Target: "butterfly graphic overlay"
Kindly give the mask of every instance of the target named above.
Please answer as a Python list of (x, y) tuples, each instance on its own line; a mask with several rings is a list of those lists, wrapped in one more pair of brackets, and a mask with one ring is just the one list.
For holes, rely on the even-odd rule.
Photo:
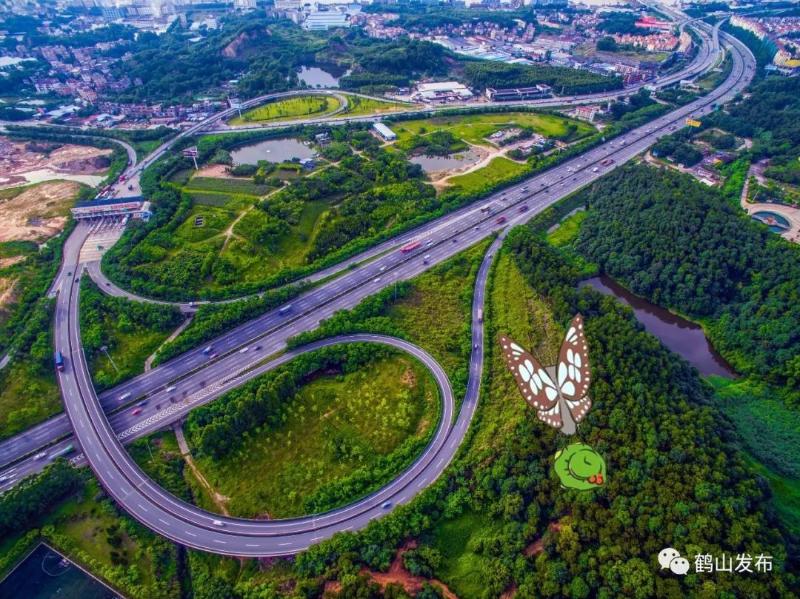
[(508, 337), (503, 335), (499, 339), (506, 363), (514, 378), (520, 392), (528, 403), (536, 409), (537, 417), (544, 422), (568, 435), (575, 434), (577, 424), (585, 417), (591, 406), (591, 400), (587, 394), (591, 378), (586, 337), (583, 328), (583, 317), (579, 314), (574, 317), (569, 326), (560, 350), (558, 364), (553, 367), (545, 368), (528, 352)]

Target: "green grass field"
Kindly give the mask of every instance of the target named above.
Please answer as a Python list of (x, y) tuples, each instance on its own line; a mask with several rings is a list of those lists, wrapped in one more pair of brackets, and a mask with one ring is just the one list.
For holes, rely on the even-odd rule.
[(580, 210), (561, 221), (556, 229), (548, 233), (547, 237), (547, 241), (551, 244), (559, 248), (569, 245), (576, 239), (579, 232), (581, 224), (586, 217), (587, 213), (585, 210)]
[(581, 224), (586, 217), (587, 213), (583, 208), (581, 210), (567, 217), (559, 223), (558, 227), (547, 235), (547, 241), (552, 245), (560, 249), (564, 257), (568, 260), (581, 272), (582, 276), (592, 276), (598, 273), (598, 266), (592, 263), (574, 249), (574, 243), (580, 231)]
[(310, 95), (282, 99), (254, 108), (231, 120), (229, 124), (233, 126), (242, 125), (253, 123), (270, 122), (299, 119), (303, 117), (316, 117), (331, 113), (341, 106), (340, 102), (335, 96), (321, 95)]
[[(490, 242), (482, 242), (414, 279), (412, 292), (389, 307), (387, 317), (406, 333), (408, 339), (429, 351), (443, 367), (452, 381), (457, 378), (457, 372), (464, 367), (464, 360), (469, 357), (471, 339), (469, 331), (469, 317), (471, 309), (472, 289), (477, 267)], [(458, 402), (463, 398), (457, 397)]]
[(194, 205), (200, 205), (222, 207), (226, 206), (230, 202), (235, 199), (235, 196), (226, 193), (214, 192), (196, 192), (188, 192), (192, 200)]
[(782, 521), (795, 535), (800, 535), (800, 415), (797, 411), (787, 407), (780, 397), (780, 393), (769, 386), (746, 379), (733, 380), (710, 376), (709, 380), (715, 388), (717, 402), (720, 408), (734, 423), (744, 445), (742, 454), (755, 471), (767, 479), (773, 492), (772, 502)]
[(318, 376), (301, 388), (292, 402), (282, 426), (268, 433), (254, 431), (242, 442), (238, 451), (219, 461), (207, 458), (198, 458), (198, 465), (216, 491), (230, 498), (229, 509), (232, 514), (249, 517), (268, 514), (276, 518), (302, 515), (304, 499), (324, 485), (345, 477), (357, 468), (368, 466), (381, 456), (388, 456), (410, 437), (425, 438), (438, 421), (439, 395), (431, 376), (422, 366), (406, 356), (378, 359), (369, 366), (351, 374)]
[(593, 133), (596, 129), (587, 123), (565, 117), (542, 113), (524, 112), (502, 112), (436, 117), (425, 119), (398, 122), (390, 125), (398, 136), (398, 143), (417, 135), (423, 135), (438, 130), (445, 130), (450, 132), (456, 137), (470, 143), (487, 145), (486, 137), (499, 130), (516, 126), (527, 127), (544, 136), (572, 141)]
[(487, 192), (496, 186), (513, 179), (529, 171), (531, 167), (527, 164), (522, 164), (504, 157), (496, 157), (491, 160), (487, 166), (470, 173), (453, 177), (449, 181), (452, 187), (465, 192), (478, 194)]
[(246, 232), (248, 220), (259, 221), (266, 217), (258, 210), (251, 210), (234, 228), (234, 232), (239, 237), (232, 239), (222, 255), (230, 259), (245, 280), (260, 280), (283, 268), (299, 266), (305, 263), (305, 257), (311, 247), (317, 224), (322, 217), (329, 209), (328, 203), (323, 201), (306, 202), (297, 225), (291, 227), (289, 233), (282, 236), (274, 251), (261, 245), (254, 239), (249, 238)]
[(482, 597), (491, 562), (487, 558), (476, 551), (476, 546), (484, 534), (493, 535), (492, 520), (486, 515), (468, 512), (454, 519), (441, 521), (434, 530), (431, 545), (441, 553), (442, 563), (435, 573), (460, 599), (478, 599)]
[(99, 384), (100, 381), (108, 381), (103, 387), (118, 383), (143, 371), (145, 360), (156, 351), (169, 335), (170, 331), (160, 331), (139, 329), (130, 331), (122, 331), (112, 325), (109, 329), (114, 342), (109, 348), (110, 359), (103, 354), (99, 355), (94, 359), (90, 360), (90, 371), (94, 380)]
[(238, 211), (229, 208), (206, 205), (196, 205), (191, 208), (186, 218), (176, 230), (174, 235), (177, 240), (193, 243), (204, 241), (222, 233), (236, 218)]
[(346, 108), (338, 117), (344, 117), (361, 116), (375, 114), (385, 114), (413, 107), (413, 105), (399, 102), (388, 101), (383, 101), (351, 95), (347, 95), (348, 104)]
[(50, 368), (44, 369), (38, 366), (30, 359), (25, 359), (13, 362), (0, 372), (0, 439), (11, 436), (28, 428), (63, 410), (60, 395), (53, 372)]
[(86, 275), (81, 282), (80, 319), (82, 338), (90, 372), (98, 389), (105, 389), (142, 372), (147, 358), (157, 349), (183, 320), (177, 308), (137, 302), (105, 295)]
[(190, 193), (195, 192), (214, 192), (226, 194), (234, 194), (254, 196), (264, 196), (275, 188), (268, 185), (261, 185), (254, 183), (251, 179), (231, 178), (203, 177), (194, 176), (186, 184), (184, 190)]
[(702, 91), (707, 92), (715, 88), (725, 79), (732, 69), (733, 63), (729, 52), (727, 52), (721, 64), (704, 74), (698, 77), (695, 81)]

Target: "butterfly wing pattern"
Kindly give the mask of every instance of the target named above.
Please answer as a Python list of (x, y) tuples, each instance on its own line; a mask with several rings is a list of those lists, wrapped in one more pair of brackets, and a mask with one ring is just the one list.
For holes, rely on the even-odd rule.
[(528, 403), (537, 410), (537, 416), (546, 423), (556, 428), (561, 428), (562, 422), (559, 407), (559, 394), (557, 386), (550, 376), (534, 357), (511, 339), (501, 335), (500, 340), (506, 363), (513, 375), (519, 390)]
[[(555, 428), (564, 428), (565, 433), (570, 434), (574, 433), (574, 424), (582, 420), (591, 406), (591, 399), (586, 395), (590, 382), (590, 370), (588, 356), (588, 347), (583, 329), (583, 321), (581, 315), (576, 315), (570, 324), (560, 351), (559, 362), (552, 375), (529, 353), (507, 336), (501, 336), (499, 340), (506, 363), (514, 378), (519, 390), (528, 403), (535, 408), (539, 419)], [(562, 417), (562, 407), (570, 412)]]
[(561, 394), (566, 401), (569, 410), (576, 424), (585, 417), (591, 405), (591, 400), (587, 394), (591, 377), (588, 353), (588, 346), (584, 332), (582, 315), (578, 314), (574, 317), (569, 326), (560, 350), (559, 360), (557, 368), (557, 381)]

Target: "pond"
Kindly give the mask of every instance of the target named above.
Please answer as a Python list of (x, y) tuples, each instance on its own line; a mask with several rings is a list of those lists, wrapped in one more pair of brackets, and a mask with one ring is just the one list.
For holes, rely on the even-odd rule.
[(119, 597), (114, 591), (86, 573), (61, 555), (42, 543), (0, 583), (0, 598), (48, 599), (58, 597), (66, 599), (113, 599)]
[(789, 229), (790, 225), (789, 221), (781, 215), (770, 211), (758, 211), (751, 214), (752, 218), (766, 224), (772, 232), (780, 233)]
[(736, 374), (727, 362), (712, 348), (701, 327), (678, 316), (661, 307), (633, 294), (609, 277), (602, 275), (581, 282), (581, 286), (587, 285), (604, 294), (611, 295), (632, 308), (636, 317), (644, 326), (647, 331), (657, 337), (667, 348), (681, 356), (699, 371), (703, 376), (714, 375), (735, 378)]
[(298, 72), (298, 76), (300, 81), (311, 87), (328, 88), (339, 88), (339, 78), (350, 74), (351, 70), (333, 66), (327, 66), (326, 69), (314, 66), (310, 67), (306, 66), (301, 66)]
[(434, 173), (451, 170), (475, 164), (481, 160), (481, 155), (472, 149), (446, 156), (420, 155), (409, 157), (410, 162), (420, 165), (425, 173)]
[(298, 139), (286, 138), (263, 141), (259, 143), (243, 146), (230, 152), (235, 164), (256, 164), (261, 160), (278, 163), (299, 159), (313, 158), (316, 154), (313, 148)]

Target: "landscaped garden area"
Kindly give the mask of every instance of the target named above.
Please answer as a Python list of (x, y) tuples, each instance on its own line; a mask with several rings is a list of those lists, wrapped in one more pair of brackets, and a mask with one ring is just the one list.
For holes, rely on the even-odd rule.
[(233, 126), (238, 126), (256, 123), (275, 122), (299, 119), (306, 117), (317, 117), (329, 114), (341, 108), (341, 101), (334, 95), (310, 95), (305, 96), (289, 97), (270, 102), (246, 111), (228, 122)]
[[(104, 268), (122, 285), (148, 295), (173, 299), (237, 297), (283, 283), (336, 262), (437, 211), (443, 205), (461, 204), (535, 171), (552, 153), (595, 132), (593, 126), (560, 115), (517, 111), (443, 116), (429, 119), (389, 122), (400, 137), (395, 144), (385, 144), (365, 124), (326, 128), (297, 127), (272, 133), (241, 133), (201, 137), (198, 144), (204, 157), (198, 173), (181, 164), (166, 177), (176, 212), (159, 226), (149, 225), (135, 236), (140, 240), (126, 252), (126, 236), (106, 257)], [(430, 172), (426, 160), (453, 162), (445, 171)], [(521, 152), (521, 143), (531, 152), (525, 157), (510, 152)]]
[[(328, 116), (338, 118), (386, 114), (414, 108), (413, 104), (338, 92), (327, 94), (311, 94), (277, 99), (243, 112), (228, 122), (230, 126), (239, 127), (247, 125), (275, 123)], [(347, 100), (345, 106), (340, 98)]]
[(407, 120), (395, 120), (388, 123), (397, 136), (397, 140), (390, 147), (403, 151), (413, 163), (420, 164), (439, 192), (472, 195), (482, 195), (503, 184), (519, 178), (532, 171), (540, 159), (571, 143), (584, 139), (597, 130), (590, 124), (557, 114), (518, 111), (509, 112), (453, 114), (423, 119)]

